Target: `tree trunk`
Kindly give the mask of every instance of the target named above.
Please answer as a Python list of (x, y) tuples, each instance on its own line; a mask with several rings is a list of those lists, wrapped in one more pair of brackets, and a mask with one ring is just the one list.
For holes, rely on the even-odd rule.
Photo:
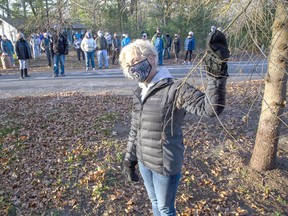
[(276, 168), (278, 139), (280, 131), (281, 123), (280, 118), (286, 103), (286, 96), (288, 64), (288, 47), (287, 43), (288, 39), (288, 19), (287, 15), (288, 1), (279, 1), (277, 6), (275, 19), (272, 28), (272, 41), (270, 50), (270, 54), (268, 62), (268, 69), (265, 81), (265, 87), (261, 111), (253, 154), (249, 165), (255, 170), (260, 171), (264, 171)]

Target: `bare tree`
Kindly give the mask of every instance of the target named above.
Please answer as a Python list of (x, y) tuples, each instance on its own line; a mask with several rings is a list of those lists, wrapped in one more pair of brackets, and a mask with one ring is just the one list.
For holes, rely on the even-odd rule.
[(286, 99), (288, 59), (288, 47), (287, 43), (288, 39), (288, 17), (287, 15), (288, 1), (277, 1), (277, 6), (275, 20), (272, 29), (272, 37), (271, 50), (268, 62), (268, 69), (265, 81), (265, 87), (262, 105), (262, 109), (260, 117), (256, 139), (253, 154), (250, 163), (252, 168), (258, 171), (264, 171), (272, 169), (276, 167), (277, 149), (281, 124), (281, 115), (286, 103)]

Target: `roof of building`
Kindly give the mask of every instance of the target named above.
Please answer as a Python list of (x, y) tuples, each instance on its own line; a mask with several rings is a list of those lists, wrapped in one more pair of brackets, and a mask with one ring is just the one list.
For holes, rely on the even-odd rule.
[(22, 19), (18, 18), (5, 18), (0, 16), (0, 20), (1, 20), (9, 24), (15, 28), (17, 29), (23, 27), (24, 27), (25, 23), (25, 19), (21, 18)]

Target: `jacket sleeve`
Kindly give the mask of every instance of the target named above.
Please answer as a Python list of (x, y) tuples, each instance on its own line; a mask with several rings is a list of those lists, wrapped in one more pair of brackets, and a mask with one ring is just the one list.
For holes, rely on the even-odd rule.
[(199, 116), (205, 116), (214, 117), (220, 114), (223, 110), (225, 105), (226, 85), (226, 78), (215, 78), (207, 75), (208, 79), (207, 85), (205, 93), (198, 90), (192, 86), (187, 83), (179, 84), (178, 94), (177, 103), (178, 108), (182, 108), (191, 113), (195, 114)]
[(128, 143), (126, 149), (125, 160), (132, 161), (137, 161), (136, 148), (136, 141), (138, 129), (138, 120), (136, 116), (135, 111), (132, 111), (131, 127), (130, 130), (129, 134)]

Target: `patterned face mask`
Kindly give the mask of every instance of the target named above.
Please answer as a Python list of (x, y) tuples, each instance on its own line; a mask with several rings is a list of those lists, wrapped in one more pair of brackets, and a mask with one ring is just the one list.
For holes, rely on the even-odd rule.
[(147, 59), (141, 61), (134, 65), (130, 66), (128, 72), (129, 70), (130, 75), (139, 82), (144, 82), (147, 78), (149, 75), (151, 71), (152, 67)]

